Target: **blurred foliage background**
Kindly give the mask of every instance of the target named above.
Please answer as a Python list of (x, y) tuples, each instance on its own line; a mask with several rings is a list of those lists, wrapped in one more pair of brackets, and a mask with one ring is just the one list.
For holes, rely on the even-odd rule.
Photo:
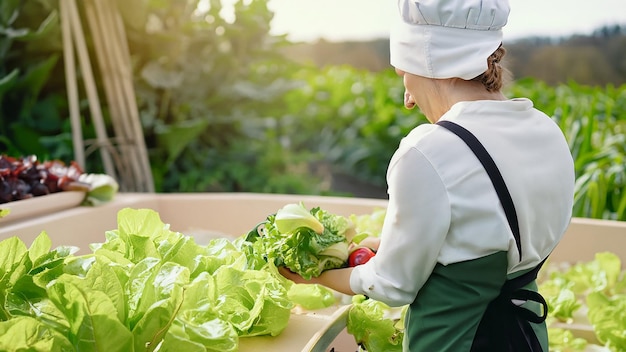
[[(237, 1), (233, 21), (222, 18), (220, 0), (210, 0), (208, 10), (198, 11), (199, 0), (116, 0), (126, 28), (139, 110), (157, 192), (256, 192), (358, 196), (384, 198), (386, 165), (402, 137), (425, 119), (419, 112), (402, 108), (403, 84), (388, 66), (388, 43), (384, 40), (354, 43), (290, 43), (283, 37), (269, 35), (272, 14), (265, 0)], [(585, 37), (559, 38), (531, 38), (506, 45), (509, 51), (507, 64), (516, 79), (506, 88), (508, 96), (524, 96), (534, 100), (537, 107), (552, 116), (566, 134), (576, 161), (577, 182), (575, 216), (626, 220), (626, 85), (626, 28), (616, 26), (603, 28)], [(0, 0), (0, 153), (15, 156), (34, 154), (41, 159), (58, 159), (69, 162), (73, 154), (62, 53), (58, 0)], [(81, 106), (84, 136), (92, 139), (94, 134), (86, 99)], [(96, 152), (87, 161), (87, 172), (103, 171)], [(105, 118), (110, 121), (109, 111), (105, 108)]]

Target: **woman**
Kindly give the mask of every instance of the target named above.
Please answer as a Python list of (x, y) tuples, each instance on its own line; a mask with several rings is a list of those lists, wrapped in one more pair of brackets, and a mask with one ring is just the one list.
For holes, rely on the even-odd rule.
[[(502, 47), (502, 28), (506, 23), (510, 9), (506, 0), (398, 0), (400, 18), (391, 38), (391, 63), (404, 81), (406, 108), (418, 106), (432, 124), (419, 125), (403, 139), (390, 162), (387, 175), (389, 202), (377, 254), (366, 264), (353, 268), (330, 270), (308, 282), (284, 269), (282, 274), (297, 282), (319, 283), (347, 294), (362, 294), (393, 306), (410, 305), (403, 348), (407, 351), (511, 351), (530, 335), (535, 345), (520, 350), (548, 350), (542, 303), (533, 276), (560, 240), (569, 224), (573, 202), (574, 172), (572, 158), (562, 132), (548, 116), (534, 108), (528, 98), (508, 99), (501, 92), (504, 70), (500, 64), (505, 51)], [(494, 170), (488, 171), (465, 141), (448, 129), (453, 123), (478, 139), (495, 163), (503, 184), (494, 189)], [(519, 313), (521, 304), (535, 314)]]

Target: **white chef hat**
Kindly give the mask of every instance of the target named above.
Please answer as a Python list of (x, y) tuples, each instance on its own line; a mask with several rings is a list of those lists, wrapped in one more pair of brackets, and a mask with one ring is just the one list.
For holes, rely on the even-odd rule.
[(450, 78), (455, 77), (470, 80), (485, 72), (487, 68), (487, 58), (502, 44), (502, 27), (506, 25), (510, 9), (508, 0), (398, 0), (399, 20), (395, 21), (397, 25), (391, 30), (390, 45), (391, 65), (400, 70), (417, 75), (432, 78)]

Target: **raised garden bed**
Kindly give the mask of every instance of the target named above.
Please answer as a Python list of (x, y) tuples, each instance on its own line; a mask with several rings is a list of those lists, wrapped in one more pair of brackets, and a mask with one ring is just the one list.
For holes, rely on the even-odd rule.
[[(117, 212), (124, 208), (148, 208), (157, 211), (164, 222), (170, 224), (171, 229), (192, 236), (200, 244), (216, 237), (236, 237), (249, 231), (255, 224), (287, 203), (302, 202), (310, 207), (319, 206), (330, 212), (346, 216), (368, 214), (387, 205), (386, 201), (379, 199), (239, 193), (171, 194), (119, 193), (113, 201), (96, 207), (74, 206), (8, 222), (0, 227), (0, 240), (16, 235), (26, 243), (31, 243), (41, 231), (46, 231), (51, 238), (52, 246), (71, 245), (79, 247), (79, 254), (89, 252), (89, 244), (104, 241), (104, 232), (116, 228)], [(252, 351), (264, 346), (274, 351), (355, 351), (356, 347), (352, 337), (345, 332), (347, 305), (342, 304), (322, 311), (310, 312), (294, 312), (289, 326), (284, 333), (276, 337), (262, 337), (246, 338), (241, 344), (241, 351)], [(622, 266), (626, 261), (626, 223), (622, 222), (575, 218), (561, 243), (551, 256), (551, 263), (572, 263), (593, 260), (596, 253), (607, 251), (617, 254), (622, 259)], [(578, 336), (596, 343), (590, 325), (562, 325)]]

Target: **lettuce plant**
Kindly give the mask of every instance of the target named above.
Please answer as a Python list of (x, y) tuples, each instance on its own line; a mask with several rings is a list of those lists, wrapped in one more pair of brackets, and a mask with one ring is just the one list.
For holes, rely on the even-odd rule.
[(73, 247), (61, 247), (51, 250), (51, 241), (44, 231), (29, 248), (16, 236), (0, 242), (0, 351), (180, 351), (237, 351), (239, 337), (265, 335), (277, 336), (286, 328), (294, 304), (290, 299), (282, 277), (273, 265), (249, 266), (260, 253), (245, 253), (228, 239), (215, 239), (206, 246), (197, 245), (192, 238), (170, 230), (153, 210), (122, 209), (118, 214), (118, 229), (106, 232), (106, 242), (92, 245), (92, 253), (75, 257)]
[(404, 336), (404, 317), (408, 308), (408, 305), (396, 308), (392, 308), (382, 302), (367, 298), (362, 295), (355, 295), (352, 300), (352, 306), (349, 312), (347, 322), (347, 331), (354, 336), (357, 343), (367, 351), (402, 351), (402, 343)]
[(247, 236), (248, 241), (253, 242), (257, 252), (265, 254), (267, 259), (278, 266), (284, 266), (308, 279), (319, 276), (324, 270), (345, 267), (349, 254), (349, 244), (354, 235), (354, 229), (348, 218), (330, 213), (318, 207), (307, 210), (303, 203), (286, 205), (274, 214), (269, 215), (266, 220), (252, 230)]

